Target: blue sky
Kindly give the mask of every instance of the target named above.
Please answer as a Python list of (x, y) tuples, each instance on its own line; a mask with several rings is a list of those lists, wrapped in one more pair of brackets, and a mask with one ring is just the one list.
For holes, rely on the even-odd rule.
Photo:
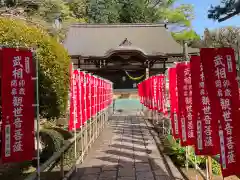
[(213, 29), (216, 28), (226, 26), (240, 26), (240, 16), (236, 16), (230, 19), (220, 23), (214, 21), (207, 18), (207, 11), (209, 8), (211, 4), (216, 5), (218, 5), (219, 4), (221, 0), (178, 0), (177, 3), (178, 4), (184, 4), (182, 3), (188, 4), (192, 4), (194, 7), (195, 14), (195, 18), (193, 22), (192, 23), (193, 28), (198, 34), (203, 35), (203, 32), (205, 28)]

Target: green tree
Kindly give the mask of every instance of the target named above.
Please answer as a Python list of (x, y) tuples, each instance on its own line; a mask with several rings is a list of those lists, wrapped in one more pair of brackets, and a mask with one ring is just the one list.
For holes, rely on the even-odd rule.
[(208, 17), (209, 19), (218, 20), (220, 22), (224, 21), (234, 16), (239, 14), (240, 12), (240, 0), (222, 0), (220, 4), (220, 5), (215, 6), (211, 6), (210, 10), (208, 12)]
[(115, 23), (119, 22), (119, 12), (118, 14), (119, 9), (119, 5), (117, 1), (118, 0), (88, 0), (87, 3), (87, 14), (88, 22), (93, 23)]
[(69, 83), (69, 69), (70, 59), (67, 52), (61, 44), (60, 44), (44, 30), (40, 28), (21, 20), (17, 20), (6, 18), (0, 18), (0, 43), (4, 46), (17, 47), (17, 46), (30, 48), (31, 47), (36, 48), (36, 57), (38, 58), (39, 66), (39, 86), (40, 108), (40, 112), (42, 116), (47, 118), (58, 117), (65, 114), (68, 97)]
[(200, 40), (200, 36), (193, 30), (185, 30), (179, 33), (172, 33), (172, 35), (177, 42), (189, 41), (188, 42), (188, 44), (191, 44), (193, 41)]
[(87, 14), (86, 15), (87, 11), (86, 13), (87, 8), (87, 4), (86, 0), (72, 0), (68, 2), (67, 1), (67, 6), (68, 4), (69, 8), (75, 18), (76, 17), (78, 19), (85, 19)]
[(191, 22), (194, 17), (193, 13), (193, 9), (192, 5), (187, 4), (183, 4), (175, 8), (174, 5), (177, 0), (168, 0), (164, 1), (160, 0), (107, 0), (88, 0), (88, 9), (87, 13), (88, 19), (90, 23), (163, 23), (166, 19), (169, 23), (169, 28), (173, 33), (174, 37), (177, 41), (184, 40), (190, 40), (199, 39), (195, 32), (191, 29)]
[(167, 19), (169, 23), (169, 28), (172, 33), (174, 39), (178, 42), (186, 41), (189, 43), (193, 42), (191, 41), (199, 40), (200, 38), (192, 28), (191, 26), (191, 22), (194, 18), (194, 10), (192, 5), (186, 4), (182, 4), (176, 7), (174, 5), (176, 1), (177, 0), (170, 0), (160, 7), (158, 11), (159, 17), (162, 19)]
[(119, 7), (120, 5), (119, 14), (120, 22), (123, 23), (151, 23), (159, 21), (159, 18), (157, 14), (158, 9), (159, 8), (154, 5), (153, 5), (151, 1), (139, 0), (122, 0), (124, 1), (119, 1)]
[[(168, 19), (170, 31), (175, 32), (174, 37), (178, 41), (184, 37), (188, 39), (192, 39), (193, 35), (191, 27), (191, 20), (194, 18), (193, 13), (193, 7), (187, 4), (183, 4), (174, 8), (174, 4), (177, 0), (137, 0), (67, 0), (69, 1), (61, 0), (42, 0), (40, 4), (35, 0), (6, 0), (11, 6), (18, 7), (23, 7), (29, 19), (42, 25), (47, 28), (52, 35), (56, 36), (60, 39), (63, 39), (67, 28), (71, 24), (76, 22), (103, 23), (162, 23)], [(52, 28), (53, 23), (56, 18), (62, 19), (62, 25), (61, 29)]]
[[(64, 34), (67, 27), (71, 24), (77, 22), (84, 22), (86, 13), (86, 4), (85, 0), (74, 0), (70, 1), (60, 0), (41, 0), (41, 4), (38, 0), (5, 0), (2, 9), (6, 9), (4, 12), (8, 11), (8, 14), (17, 14), (26, 19), (41, 25), (45, 27), (52, 35), (56, 36), (60, 39), (64, 38)], [(60, 29), (52, 26), (56, 18), (61, 21), (61, 25)], [(5, 7), (11, 7), (10, 8)]]
[(176, 25), (176, 30), (178, 30), (178, 28), (184, 28), (189, 27), (191, 26), (191, 22), (194, 18), (194, 15), (193, 6), (189, 4), (182, 4), (176, 7), (174, 7), (176, 0), (170, 0), (164, 5), (159, 7), (158, 12), (158, 14), (159, 18), (163, 19), (167, 19), (170, 24)]

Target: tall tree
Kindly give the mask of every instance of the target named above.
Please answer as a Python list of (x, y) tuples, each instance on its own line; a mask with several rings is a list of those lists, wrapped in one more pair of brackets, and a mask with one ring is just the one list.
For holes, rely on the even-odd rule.
[(231, 47), (235, 49), (235, 51), (239, 51), (237, 50), (240, 49), (240, 28), (234, 27), (222, 27), (224, 28), (215, 29), (211, 31), (209, 29), (205, 29), (203, 38), (194, 42), (192, 45), (194, 47), (200, 48), (207, 47), (213, 48), (226, 47)]
[(86, 17), (87, 4), (86, 0), (69, 0), (67, 3), (68, 7), (69, 5), (70, 10), (77, 19), (85, 19)]
[(91, 23), (163, 23), (165, 20), (169, 22), (169, 28), (173, 33), (174, 37), (177, 41), (198, 39), (199, 38), (196, 34), (191, 27), (191, 22), (194, 17), (193, 13), (193, 9), (192, 5), (187, 4), (183, 4), (176, 7), (174, 5), (177, 0), (147, 0), (149, 1), (143, 0), (88, 0), (87, 3), (88, 4), (87, 11), (88, 21)]
[(87, 12), (88, 22), (93, 23), (114, 23), (119, 22), (119, 12), (118, 14), (119, 9), (119, 5), (117, 1), (118, 0), (88, 0), (87, 3)]
[(189, 42), (187, 43), (190, 44), (194, 41), (200, 40), (200, 37), (194, 30), (190, 29), (191, 30), (186, 30), (182, 31), (179, 33), (172, 33), (172, 35), (177, 42), (181, 42), (185, 41)]
[(200, 38), (192, 28), (191, 23), (191, 22), (194, 18), (194, 15), (193, 6), (189, 4), (182, 4), (178, 6), (174, 6), (177, 0), (168, 0), (170, 1), (166, 1), (166, 3), (161, 5), (159, 8), (158, 13), (160, 18), (163, 19), (167, 20), (170, 24), (168, 26), (175, 40), (182, 43), (182, 41), (186, 41), (190, 43), (195, 40), (199, 40)]
[[(69, 25), (75, 22), (84, 22), (86, 15), (86, 0), (67, 0), (69, 1), (61, 0), (41, 0), (41, 2), (34, 0), (2, 0), (2, 6), (3, 12), (9, 11), (8, 14), (12, 14), (17, 15), (18, 18), (20, 16), (35, 23), (40, 25), (48, 30), (50, 34), (54, 35), (60, 40), (64, 38), (65, 32)], [(19, 9), (21, 9), (21, 13), (19, 13)]]
[[(62, 27), (66, 27), (73, 22), (84, 21), (91, 23), (163, 23), (166, 19), (169, 23), (169, 27), (170, 31), (175, 32), (174, 36), (177, 40), (188, 39), (193, 39), (193, 35), (191, 27), (191, 21), (193, 18), (193, 8), (191, 5), (183, 4), (177, 7), (174, 7), (174, 3), (178, 0), (107, 0), (41, 0), (41, 4), (36, 0), (3, 0), (12, 7), (24, 7), (28, 17), (34, 21), (44, 25), (46, 27), (54, 34), (56, 34), (56, 28), (51, 27), (56, 18), (62, 21)], [(29, 6), (25, 7), (26, 2), (36, 6)]]
[(160, 20), (158, 14), (157, 15), (158, 8), (152, 1), (140, 0), (120, 0), (119, 2), (120, 8), (119, 12), (120, 20), (121, 23), (151, 23), (156, 22)]
[(220, 4), (220, 5), (215, 6), (211, 6), (210, 10), (208, 12), (208, 17), (209, 19), (218, 20), (220, 22), (224, 21), (234, 16), (239, 14), (240, 12), (240, 0), (222, 0)]
[[(239, 52), (240, 46), (240, 28), (234, 27), (223, 27), (225, 28), (216, 29), (211, 31), (207, 29), (205, 29), (203, 38), (199, 41), (196, 41), (192, 43), (191, 47), (198, 48), (210, 47), (210, 48), (229, 47), (233, 48), (235, 50), (236, 58), (236, 59), (238, 63), (237, 68), (238, 66), (238, 71), (240, 68), (240, 50)], [(238, 76), (240, 76), (240, 72), (239, 70), (238, 72)], [(240, 86), (240, 82), (239, 80), (239, 84)]]

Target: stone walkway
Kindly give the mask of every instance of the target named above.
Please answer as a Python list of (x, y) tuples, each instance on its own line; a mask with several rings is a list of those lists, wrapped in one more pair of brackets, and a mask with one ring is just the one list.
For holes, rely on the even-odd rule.
[(119, 114), (112, 118), (109, 123), (95, 143), (92, 147), (83, 164), (77, 166), (77, 173), (74, 174), (71, 180), (170, 180), (168, 172), (164, 164), (163, 159), (159, 152), (154, 140), (149, 131), (143, 119), (130, 114), (126, 115)]

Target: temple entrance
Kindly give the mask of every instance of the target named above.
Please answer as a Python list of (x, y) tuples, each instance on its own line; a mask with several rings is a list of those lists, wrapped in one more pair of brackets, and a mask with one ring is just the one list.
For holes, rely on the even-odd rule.
[[(166, 25), (162, 24), (83, 24), (77, 24), (70, 27), (64, 45), (68, 50), (74, 65), (74, 69), (78, 68), (85, 71), (107, 79), (113, 82), (113, 84), (116, 94), (120, 91), (126, 95), (125, 91), (132, 92), (136, 91), (138, 83), (152, 75), (165, 73), (168, 65), (183, 59), (183, 54), (184, 50), (183, 46), (175, 41), (172, 37), (170, 32), (166, 29)], [(196, 54), (196, 49), (188, 48), (188, 54)]]
[(138, 83), (145, 79), (145, 70), (140, 70), (142, 69), (136, 70), (128, 70), (130, 71), (125, 70), (121, 69), (123, 70), (111, 71), (102, 71), (97, 73), (93, 73), (95, 74), (102, 77), (107, 79), (113, 82), (113, 85), (114, 89), (136, 89)]

